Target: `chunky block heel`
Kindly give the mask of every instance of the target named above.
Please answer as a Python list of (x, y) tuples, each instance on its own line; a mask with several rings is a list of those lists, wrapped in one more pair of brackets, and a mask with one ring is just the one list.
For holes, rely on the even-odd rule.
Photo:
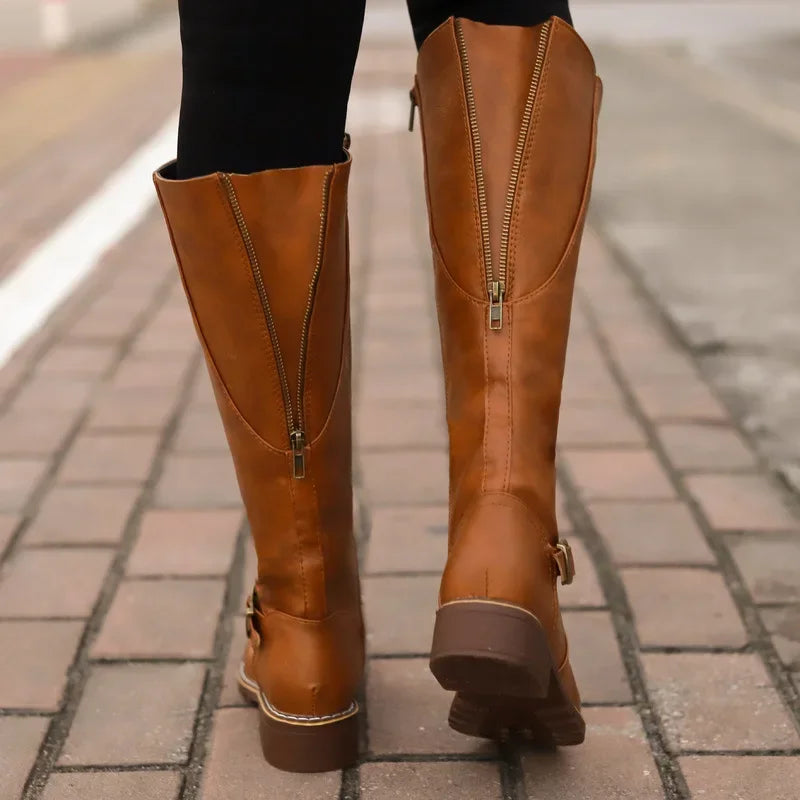
[(432, 672), (443, 688), (457, 693), (451, 709), (450, 726), (463, 734), (501, 740), (512, 733), (522, 733), (539, 745), (579, 745), (585, 738), (585, 724), (579, 710), (571, 702), (559, 676), (558, 667), (553, 661), (544, 629), (536, 616), (519, 607), (490, 601), (460, 601), (444, 605), (437, 614), (430, 664)]
[(263, 754), (267, 762), (279, 769), (290, 772), (309, 773), (339, 770), (352, 766), (358, 761), (359, 749), (358, 706), (354, 703), (352, 707), (341, 714), (325, 718), (300, 717), (284, 714), (270, 707), (261, 694), (255, 682), (248, 678), (242, 665), (238, 680), (239, 692), (245, 701), (259, 708), (259, 730)]
[(318, 720), (288, 721), (277, 718), (262, 702), (260, 706), (260, 734), (262, 749), (265, 759), (272, 765), (281, 770), (304, 773), (322, 772), (345, 769), (357, 763), (359, 751), (358, 710), (356, 706), (348, 713), (332, 720)]

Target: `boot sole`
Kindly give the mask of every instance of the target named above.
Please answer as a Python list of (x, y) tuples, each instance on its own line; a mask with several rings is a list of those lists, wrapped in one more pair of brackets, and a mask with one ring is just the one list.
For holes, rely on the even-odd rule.
[(238, 679), (239, 691), (244, 700), (259, 707), (259, 728), (262, 750), (265, 760), (273, 766), (283, 771), (299, 773), (313, 773), (341, 770), (357, 764), (359, 754), (358, 706), (355, 702), (351, 709), (333, 717), (315, 717), (287, 719), (285, 715), (271, 707), (257, 685), (248, 679), (241, 667)]
[(430, 663), (431, 670), (443, 688), (457, 693), (450, 711), (449, 724), (453, 729), (466, 735), (501, 740), (512, 734), (522, 735), (538, 746), (567, 746), (583, 743), (585, 736), (585, 723), (581, 714), (568, 697), (554, 664), (544, 629), (536, 616), (519, 607), (490, 601), (458, 601), (443, 606), (437, 613)]

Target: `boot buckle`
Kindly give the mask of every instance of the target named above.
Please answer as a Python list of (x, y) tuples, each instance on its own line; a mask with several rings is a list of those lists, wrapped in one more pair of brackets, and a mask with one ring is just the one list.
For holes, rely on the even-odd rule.
[(575, 575), (575, 566), (574, 557), (569, 543), (564, 539), (560, 539), (557, 544), (553, 555), (561, 581), (563, 586), (569, 585), (573, 582)]
[(259, 632), (254, 624), (254, 620), (258, 601), (255, 586), (252, 593), (246, 600), (245, 623), (247, 638), (253, 640), (254, 647), (258, 648), (261, 642), (261, 638)]

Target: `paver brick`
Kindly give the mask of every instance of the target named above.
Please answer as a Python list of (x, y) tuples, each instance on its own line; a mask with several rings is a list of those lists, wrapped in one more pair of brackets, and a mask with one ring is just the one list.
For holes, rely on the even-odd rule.
[(157, 436), (150, 434), (116, 434), (91, 432), (83, 434), (74, 442), (61, 467), (58, 478), (60, 483), (97, 483), (122, 482), (143, 483), (149, 474), (159, 440)]
[(245, 623), (243, 616), (236, 616), (231, 620), (232, 632), (227, 660), (222, 680), (222, 685), (218, 702), (218, 707), (247, 706), (250, 704), (240, 695), (237, 680), (246, 642)]
[(672, 376), (658, 376), (639, 379), (631, 373), (631, 387), (645, 414), (655, 420), (670, 421), (675, 420), (726, 421), (728, 416), (724, 408), (707, 387), (697, 379), (677, 379)]
[(658, 771), (647, 743), (641, 723), (635, 711), (630, 708), (586, 708), (584, 714), (587, 724), (586, 742), (580, 748), (563, 748), (557, 751), (524, 753), (522, 759), (528, 800), (642, 800), (662, 800), (664, 795)]
[(364, 491), (370, 502), (375, 505), (418, 505), (445, 504), (448, 499), (448, 460), (446, 452), (442, 451), (403, 451), (388, 453), (380, 452), (364, 453), (360, 460)]
[(792, 536), (754, 536), (730, 541), (730, 549), (747, 586), (757, 603), (781, 603), (800, 602), (800, 540)]
[(439, 578), (435, 576), (408, 577), (400, 576), (365, 577), (362, 582), (366, 616), (367, 650), (376, 655), (397, 654), (427, 654), (430, 650), (435, 615), (438, 605)]
[(115, 389), (146, 389), (166, 387), (174, 387), (180, 385), (191, 361), (188, 353), (171, 355), (162, 354), (156, 357), (136, 357), (130, 356), (121, 363), (116, 371), (110, 384)]
[(675, 493), (665, 473), (650, 450), (606, 450), (590, 451), (570, 450), (564, 451), (563, 456), (572, 474), (578, 488), (586, 500), (621, 500), (673, 499)]
[(153, 772), (135, 771), (131, 772), (97, 772), (52, 774), (42, 795), (43, 800), (177, 800), (182, 778), (178, 772), (161, 771)]
[(59, 450), (79, 415), (73, 412), (57, 412), (44, 414), (40, 411), (22, 409), (8, 412), (0, 417), (0, 455), (21, 457), (50, 456)]
[(37, 364), (36, 371), (41, 374), (94, 377), (102, 375), (110, 366), (116, 351), (114, 347), (108, 344), (83, 344), (66, 342), (57, 344), (49, 350)]
[(182, 453), (221, 452), (228, 452), (228, 445), (224, 430), (218, 413), (213, 409), (188, 412), (182, 416), (173, 445), (174, 451)]
[(631, 703), (632, 696), (610, 615), (606, 612), (592, 611), (568, 612), (563, 615), (565, 628), (569, 639), (570, 658), (583, 701), (589, 703)]
[(11, 407), (12, 413), (20, 410), (35, 411), (50, 411), (64, 413), (81, 411), (89, 402), (95, 384), (91, 379), (83, 378), (60, 377), (49, 375), (35, 375), (29, 379), (21, 390), (16, 396)]
[(67, 335), (70, 340), (78, 342), (120, 342), (130, 333), (137, 323), (141, 310), (133, 307), (126, 310), (103, 303), (103, 298), (78, 317), (68, 330)]
[(0, 555), (5, 549), (18, 528), (20, 521), (20, 517), (10, 514), (6, 514), (0, 513)]
[(575, 356), (578, 341), (573, 339), (568, 347), (573, 348), (568, 354), (564, 379), (563, 396), (565, 406), (581, 404), (618, 404), (622, 401), (620, 391), (602, 360), (602, 356), (597, 350), (593, 342), (590, 353), (579, 358)]
[(183, 763), (188, 755), (196, 710), (205, 676), (204, 665), (190, 664), (137, 664), (97, 665), (93, 667), (59, 761), (65, 765), (91, 765)]
[(114, 554), (107, 550), (83, 548), (77, 549), (54, 549), (20, 550), (5, 566), (0, 579), (0, 615), (8, 617), (41, 618), (89, 617), (93, 609)]
[(792, 749), (800, 746), (800, 738), (758, 656), (754, 654), (699, 653), (665, 654), (650, 653), (642, 656), (648, 685), (663, 722), (672, 751), (747, 751)]
[(444, 418), (444, 407), (442, 400), (401, 400), (388, 398), (357, 403), (354, 415), (354, 437), (358, 447), (362, 450), (424, 448), (443, 448), (447, 446), (447, 434)]
[(158, 507), (190, 509), (195, 508), (241, 508), (241, 498), (230, 454), (223, 455), (171, 455), (166, 458), (163, 471), (157, 485), (155, 503)]
[(20, 459), (0, 459), (0, 512), (14, 512), (22, 510), (30, 498), (49, 466), (49, 461), (43, 460), (18, 458)]
[(86, 424), (88, 429), (94, 431), (125, 431), (161, 429), (166, 426), (175, 406), (177, 391), (175, 387), (169, 388), (127, 389), (115, 389), (107, 388), (95, 402)]
[(242, 578), (240, 601), (237, 605), (237, 609), (244, 613), (247, 601), (251, 595), (256, 581), (258, 572), (257, 563), (257, 558), (251, 537), (248, 537), (245, 543), (245, 554)]
[(499, 770), (496, 764), (476, 762), (446, 762), (442, 763), (380, 763), (364, 765), (361, 769), (361, 799), (366, 800), (418, 800), (422, 798), (436, 798), (440, 800), (499, 800), (501, 793)]
[(430, 672), (427, 659), (373, 659), (368, 663), (367, 684), (367, 703), (369, 718), (369, 751), (376, 755), (438, 753), (492, 753), (494, 747), (488, 742), (459, 734), (448, 727), (448, 717), (452, 694), (443, 691)]
[(0, 716), (0, 774), (2, 781), (0, 788), (3, 800), (15, 800), (19, 797), (30, 770), (36, 758), (40, 744), (46, 732), (49, 720), (42, 717), (24, 717)]
[(5, 708), (44, 711), (56, 711), (59, 707), (68, 669), (73, 660), (84, 626), (78, 622), (0, 621), (0, 652), (6, 655), (0, 659), (0, 707)]
[(371, 513), (371, 527), (366, 556), (366, 573), (403, 572), (415, 572), (420, 571), (441, 572), (445, 564), (447, 549), (448, 510), (446, 506), (430, 506), (426, 507), (375, 508)]
[(781, 608), (766, 608), (761, 610), (761, 617), (772, 638), (773, 643), (783, 663), (791, 670), (800, 670), (800, 605), (794, 605)]
[(118, 659), (135, 658), (207, 658), (212, 656), (214, 637), (225, 589), (223, 580), (128, 580), (121, 583), (101, 630), (92, 648), (92, 656), (96, 658)]
[(575, 561), (576, 576), (573, 583), (566, 586), (558, 585), (558, 591), (560, 602), (563, 608), (578, 607), (582, 608), (603, 607), (607, 604), (592, 560), (582, 541), (575, 536), (569, 541)]
[(739, 435), (732, 428), (717, 425), (690, 424), (667, 424), (659, 427), (658, 432), (669, 459), (676, 468), (682, 470), (726, 470), (753, 467), (756, 462), (753, 454)]
[(798, 524), (775, 491), (761, 475), (710, 474), (689, 476), (686, 480), (689, 489), (696, 499), (712, 527), (722, 530), (747, 530), (760, 531), (788, 529), (796, 529)]
[(190, 392), (188, 407), (193, 410), (200, 408), (216, 408), (216, 401), (211, 384), (210, 379), (205, 369), (201, 369), (194, 380), (192, 388)]
[(797, 800), (797, 788), (800, 784), (800, 761), (797, 757), (767, 756), (693, 756), (681, 758), (679, 763), (693, 797), (709, 800), (762, 800), (766, 798), (773, 800)]
[(242, 519), (241, 511), (234, 510), (186, 511), (155, 510), (143, 514), (139, 536), (128, 561), (127, 570), (129, 575), (143, 576), (164, 575), (182, 576), (205, 575), (226, 575), (230, 568)]
[(646, 444), (646, 436), (635, 420), (622, 406), (613, 403), (594, 406), (567, 403), (563, 405), (559, 423), (558, 442), (561, 447), (579, 448), (584, 447), (637, 445), (641, 446)]
[(220, 709), (215, 716), (208, 758), (204, 771), (201, 800), (229, 800), (234, 797), (243, 798), (257, 797), (261, 800), (338, 800), (341, 780), (340, 772), (301, 774), (278, 771), (265, 762), (259, 742), (257, 709)]
[(640, 644), (644, 647), (669, 647), (680, 648), (703, 647), (743, 647), (747, 642), (747, 635), (736, 607), (720, 574), (703, 569), (668, 569), (638, 568), (622, 570), (622, 576), (632, 609)]
[(24, 537), (25, 544), (115, 544), (121, 540), (128, 519), (139, 494), (139, 489), (130, 487), (84, 486), (60, 486), (56, 485), (47, 493), (37, 514)]
[(411, 404), (423, 401), (438, 401), (439, 412), (434, 418), (441, 422), (444, 400), (444, 384), (442, 376), (432, 366), (418, 365), (406, 370), (380, 365), (365, 373), (359, 386), (359, 402), (367, 406), (384, 401), (400, 401)]
[(715, 559), (699, 528), (685, 505), (678, 502), (655, 501), (651, 502), (596, 502), (588, 506), (597, 529), (608, 545), (613, 559), (618, 564), (691, 564), (704, 565), (713, 564)]

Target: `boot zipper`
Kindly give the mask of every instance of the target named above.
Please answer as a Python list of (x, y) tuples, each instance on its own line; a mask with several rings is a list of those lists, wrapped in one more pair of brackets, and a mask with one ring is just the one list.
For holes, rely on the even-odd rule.
[(501, 331), (503, 324), (503, 306), (506, 295), (510, 233), (518, 186), (534, 107), (543, 70), (552, 23), (548, 21), (541, 28), (536, 57), (524, 110), (509, 182), (502, 226), (498, 270), (494, 269), (490, 242), (488, 213), (482, 151), (475, 99), (465, 38), (461, 21), (456, 19), (455, 28), (463, 78), (472, 146), (485, 274), (489, 299), (489, 329)]
[(317, 247), (315, 267), (313, 272), (302, 326), (298, 368), (297, 391), (297, 426), (290, 436), (292, 442), (294, 471), (294, 478), (305, 478), (305, 452), (306, 440), (304, 430), (304, 397), (308, 339), (311, 318), (324, 256), (331, 183), (333, 175), (333, 168), (326, 173), (323, 183), (319, 233)]
[[(471, 77), (470, 66), (463, 29), (460, 19), (455, 19), (455, 28), (464, 84), (473, 154), (474, 168), (478, 201), (481, 239), (485, 274), (490, 298), (490, 329), (499, 329), (502, 325), (502, 299), (504, 286), (494, 286), (495, 280), (492, 262), (489, 229), (489, 221), (481, 141), (477, 118), (476, 105)], [(499, 326), (493, 321), (499, 313)]]
[(284, 360), (259, 261), (230, 175), (225, 173), (220, 175), (245, 246), (273, 348), (285, 409), (287, 429), (292, 454), (293, 476), (300, 479), (305, 477), (305, 450), (307, 443), (304, 427), (304, 396), (307, 343), (312, 312), (324, 254), (325, 235), (327, 226), (330, 189), (333, 173), (332, 168), (326, 173), (323, 185), (322, 208), (320, 214), (320, 227), (315, 266), (311, 281), (301, 333), (298, 373), (296, 407), (292, 399)]

